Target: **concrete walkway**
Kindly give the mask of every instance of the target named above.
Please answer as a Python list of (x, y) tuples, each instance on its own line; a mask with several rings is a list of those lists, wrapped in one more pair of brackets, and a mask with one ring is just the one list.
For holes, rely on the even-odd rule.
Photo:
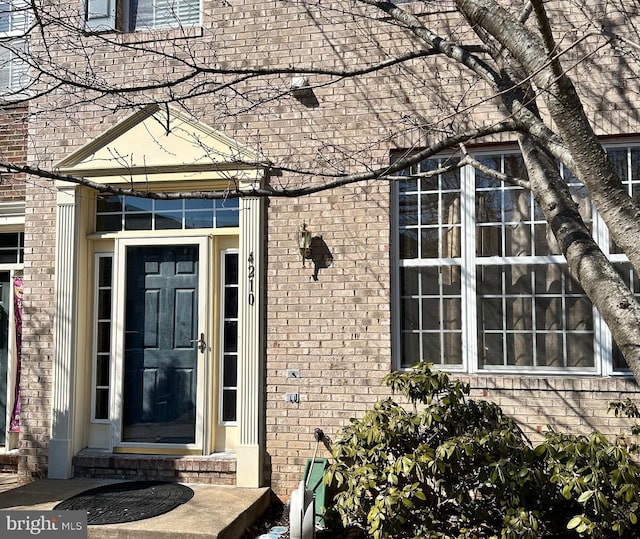
[[(244, 532), (262, 513), (268, 507), (270, 500), (270, 490), (266, 488), (255, 489), (195, 484), (187, 484), (195, 492), (191, 500), (166, 514), (136, 522), (110, 525), (96, 525), (88, 527), (88, 538), (93, 539), (111, 538), (126, 539), (150, 538), (219, 539), (239, 539)], [(25, 484), (19, 484), (16, 476), (8, 474), (0, 474), (0, 509), (33, 510), (50, 510), (59, 502), (83, 491), (113, 482), (108, 480), (84, 479), (55, 480), (45, 479)]]

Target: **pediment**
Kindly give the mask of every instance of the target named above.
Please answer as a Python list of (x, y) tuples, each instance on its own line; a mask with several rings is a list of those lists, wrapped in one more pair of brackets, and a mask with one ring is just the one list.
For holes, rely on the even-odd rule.
[(57, 171), (66, 175), (89, 178), (100, 183), (117, 183), (120, 176), (122, 182), (142, 181), (149, 182), (234, 179), (238, 181), (254, 181), (262, 176), (262, 172), (268, 163), (260, 154), (229, 137), (173, 108), (151, 105), (122, 121), (57, 164)]

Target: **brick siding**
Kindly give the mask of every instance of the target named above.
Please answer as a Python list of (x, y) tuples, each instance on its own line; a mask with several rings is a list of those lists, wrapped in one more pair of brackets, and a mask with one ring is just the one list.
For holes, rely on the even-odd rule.
[[(384, 183), (369, 182), (296, 199), (271, 198), (267, 216), (266, 281), (266, 377), (265, 412), (266, 470), (273, 489), (286, 498), (302, 476), (305, 461), (315, 449), (313, 430), (320, 427), (333, 438), (352, 416), (357, 416), (387, 394), (380, 381), (391, 369), (391, 323), (390, 186)], [(433, 121), (452, 102), (459, 102), (461, 110), (476, 103), (456, 124), (471, 126), (496, 117), (496, 109), (481, 81), (473, 81), (450, 61), (418, 60), (355, 80), (337, 80), (330, 84), (327, 76), (310, 76), (316, 103), (290, 97), (254, 104), (288, 89), (290, 76), (274, 76), (246, 83), (237, 94), (223, 91), (188, 102), (197, 118), (252, 148), (259, 148), (276, 166), (281, 165), (332, 173), (387, 165), (392, 150), (410, 148), (432, 142), (442, 124)], [(400, 37), (393, 27), (373, 17), (359, 19), (358, 23), (329, 4), (317, 12), (294, 3), (246, 1), (227, 4), (205, 3), (202, 36), (172, 41), (176, 34), (164, 33), (163, 46), (188, 47), (221, 68), (236, 66), (309, 66), (353, 69), (385, 58), (381, 50), (407, 51), (414, 45), (411, 39)], [(35, 179), (27, 185), (27, 250), (25, 264), (25, 369), (21, 473), (35, 475), (44, 474), (50, 421), (55, 208), (55, 195), (50, 183)], [(550, 423), (573, 428), (599, 428), (608, 433), (617, 432), (619, 422), (606, 414), (607, 401), (635, 392), (634, 383), (620, 378), (469, 377), (477, 396), (496, 400), (534, 434)], [(65, 110), (66, 94), (53, 92), (30, 124), (31, 142), (30, 161), (35, 164), (52, 164), (88, 142), (132, 112), (126, 101), (107, 96)], [(586, 61), (575, 68), (575, 77), (592, 81), (585, 94), (585, 104), (599, 134), (640, 133), (640, 115), (625, 100), (638, 100), (618, 87), (616, 98), (603, 100), (601, 86), (613, 87), (603, 74), (592, 74)], [(156, 77), (163, 68), (179, 75), (183, 69), (179, 61), (168, 61), (150, 54), (113, 52), (102, 40), (84, 36), (111, 84)], [(320, 269), (314, 281), (312, 263), (302, 264), (295, 234), (304, 221), (334, 256), (332, 266)], [(78, 72), (83, 72), (84, 53), (61, 40), (55, 52)], [(272, 178), (274, 184), (295, 187), (309, 181), (301, 173)], [(562, 12), (563, 24), (569, 28), (581, 13)], [(164, 90), (146, 92), (149, 101), (171, 97)], [(299, 392), (299, 404), (285, 403), (286, 392)], [(300, 370), (300, 379), (286, 378), (287, 368)], [(140, 35), (125, 35), (114, 38), (133, 43)]]

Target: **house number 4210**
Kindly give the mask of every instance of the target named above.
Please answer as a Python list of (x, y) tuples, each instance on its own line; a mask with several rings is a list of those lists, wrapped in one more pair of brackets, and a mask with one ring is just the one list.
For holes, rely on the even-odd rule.
[(255, 301), (254, 283), (255, 273), (254, 255), (252, 251), (247, 260), (248, 264), (247, 268), (248, 282), (248, 305), (254, 305)]

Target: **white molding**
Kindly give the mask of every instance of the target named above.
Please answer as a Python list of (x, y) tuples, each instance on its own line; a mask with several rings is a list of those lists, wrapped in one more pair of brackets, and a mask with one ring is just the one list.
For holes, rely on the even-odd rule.
[(72, 476), (72, 460), (73, 452), (75, 379), (77, 294), (77, 265), (78, 237), (77, 230), (78, 212), (75, 187), (59, 193), (57, 209), (55, 279), (54, 334), (55, 343), (53, 357), (52, 410), (51, 437), (49, 444), (48, 477), (54, 479), (66, 479)]
[(263, 378), (264, 330), (262, 321), (263, 303), (263, 240), (264, 200), (259, 198), (242, 198), (240, 214), (239, 283), (239, 315), (238, 404), (237, 486), (248, 487), (260, 487), (262, 482), (262, 426), (264, 410), (264, 397)]

